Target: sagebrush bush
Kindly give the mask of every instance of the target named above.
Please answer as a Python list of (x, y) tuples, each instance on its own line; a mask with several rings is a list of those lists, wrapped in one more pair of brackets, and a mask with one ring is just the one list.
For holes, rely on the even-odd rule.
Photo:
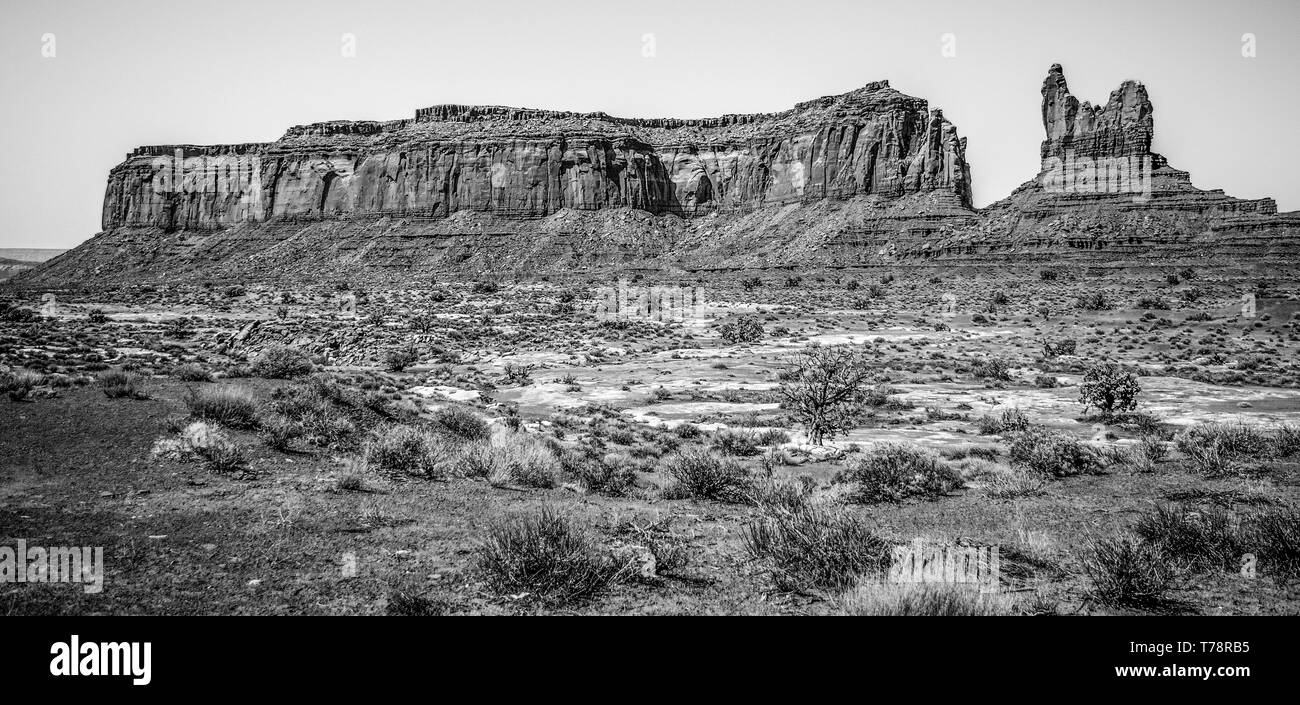
[(853, 483), (854, 487), (848, 497), (850, 501), (865, 503), (894, 502), (913, 496), (934, 497), (942, 495), (962, 486), (963, 480), (957, 472), (928, 451), (910, 444), (881, 443), (869, 451), (849, 461), (848, 465), (836, 475), (835, 481)]
[(1255, 553), (1260, 563), (1260, 571), (1282, 581), (1300, 578), (1300, 508), (1292, 506), (1283, 506), (1270, 509), (1247, 519), (1243, 527), (1242, 545)]
[(1002, 434), (1026, 430), (1030, 425), (1028, 417), (1018, 408), (1004, 410), (998, 417), (984, 415), (978, 423), (979, 432), (984, 435)]
[(200, 460), (205, 463), (209, 471), (221, 474), (231, 474), (245, 470), (248, 462), (247, 454), (216, 425), (203, 421), (196, 421), (183, 428), (175, 439), (159, 439), (154, 445), (150, 455), (182, 461)]
[(490, 529), (486, 540), (477, 553), (477, 565), (492, 590), (501, 595), (526, 593), (545, 602), (562, 604), (588, 598), (598, 593), (628, 574), (628, 567), (606, 550), (601, 550), (583, 530), (549, 507), (544, 507), (539, 513), (501, 521)]
[(215, 386), (193, 390), (187, 395), (186, 402), (191, 414), (194, 418), (213, 421), (232, 428), (241, 429), (251, 429), (256, 427), (259, 415), (258, 404), (252, 392), (246, 388), (234, 386)]
[(1003, 360), (998, 358), (985, 358), (972, 363), (970, 367), (971, 374), (977, 378), (982, 379), (987, 379), (999, 381), (1010, 381), (1009, 365)]
[(1100, 471), (1102, 466), (1094, 453), (1076, 438), (1059, 431), (1038, 427), (1032, 427), (1013, 435), (1009, 450), (1009, 457), (1013, 463), (1048, 476), (1063, 477)]
[(251, 371), (255, 376), (274, 379), (289, 379), (310, 374), (314, 368), (310, 358), (305, 352), (291, 346), (281, 345), (273, 345), (266, 348), (251, 361)]
[(726, 341), (733, 344), (739, 344), (756, 342), (762, 338), (765, 332), (760, 322), (751, 316), (742, 315), (735, 320), (724, 323), (718, 327), (719, 335)]
[(376, 428), (364, 445), (363, 456), (366, 466), (392, 476), (411, 476), (434, 479), (444, 476), (455, 453), (440, 435), (427, 430), (407, 425), (389, 425)]
[(752, 557), (769, 563), (774, 582), (778, 589), (789, 591), (805, 591), (809, 590), (838, 591), (853, 585), (860, 576), (882, 574), (889, 566), (891, 546), (863, 520), (844, 511), (804, 503), (795, 509), (765, 506), (759, 519), (745, 527), (743, 537), (746, 550)]
[(1027, 472), (1018, 468), (1008, 468), (998, 465), (995, 470), (983, 476), (985, 494), (996, 499), (1013, 499), (1036, 496), (1043, 494), (1047, 484), (1043, 475), (1033, 472)]
[(454, 437), (464, 440), (482, 440), (491, 437), (491, 429), (488, 423), (472, 411), (458, 407), (449, 406), (437, 410), (432, 417), (433, 422)]
[(739, 503), (747, 501), (753, 485), (752, 480), (746, 470), (733, 460), (723, 458), (704, 449), (686, 449), (667, 459), (664, 472), (676, 482), (664, 491), (665, 496), (671, 498), (709, 499), (717, 501)]
[(1148, 607), (1161, 603), (1176, 574), (1164, 553), (1158, 547), (1126, 537), (1092, 538), (1081, 555), (1082, 568), (1093, 584), (1092, 593), (1104, 605)]
[(758, 455), (761, 451), (759, 447), (760, 443), (757, 434), (747, 430), (724, 429), (716, 433), (714, 437), (714, 446), (717, 450), (725, 455), (745, 457)]
[(1226, 471), (1243, 460), (1266, 460), (1294, 455), (1300, 442), (1300, 430), (1294, 426), (1285, 424), (1274, 427), (1255, 426), (1242, 423), (1201, 423), (1184, 430), (1174, 437), (1174, 446), (1186, 456), (1197, 470), (1209, 474), (1214, 474)]
[(280, 414), (268, 414), (258, 418), (258, 432), (268, 446), (276, 450), (286, 450), (295, 438), (302, 437), (303, 431), (301, 424)]
[(578, 454), (568, 451), (562, 454), (557, 454), (561, 461), (561, 465), (566, 471), (575, 476), (583, 487), (589, 491), (608, 496), (619, 497), (627, 495), (635, 485), (636, 474), (631, 456), (619, 453), (610, 453), (598, 459), (581, 458)]

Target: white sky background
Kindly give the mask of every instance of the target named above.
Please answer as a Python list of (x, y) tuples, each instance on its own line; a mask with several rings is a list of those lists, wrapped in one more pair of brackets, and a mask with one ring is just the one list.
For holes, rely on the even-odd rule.
[[(1274, 196), (1281, 211), (1300, 209), (1300, 128), (1297, 124), (1300, 57), (1300, 3), (1292, 0), (1230, 2), (1109, 0), (1070, 3), (994, 0), (733, 2), (661, 0), (511, 0), (504, 2), (385, 0), (231, 0), (196, 2), (177, 0), (5, 0), (0, 11), (0, 134), (4, 138), (0, 177), (0, 247), (72, 247), (98, 231), (107, 172), (133, 147), (149, 144), (274, 141), (291, 125), (334, 119), (392, 119), (412, 117), (416, 108), (441, 103), (487, 104), (588, 111), (631, 117), (696, 117), (785, 110), (798, 101), (844, 92), (880, 79), (943, 110), (967, 141), (977, 206), (996, 201), (1036, 174), (1042, 133), (1039, 90), (1050, 64), (1060, 62), (1075, 96), (1100, 103), (1127, 77), (1145, 82), (1155, 107), (1156, 150), (1193, 176), (1194, 184), (1242, 197)], [(345, 59), (340, 50), (343, 33), (356, 35), (357, 56)], [(1256, 35), (1257, 57), (1242, 58), (1242, 34)], [(955, 34), (956, 57), (941, 56), (941, 36)], [(42, 34), (54, 33), (56, 57), (42, 57)], [(655, 57), (642, 56), (645, 34), (654, 34)]]

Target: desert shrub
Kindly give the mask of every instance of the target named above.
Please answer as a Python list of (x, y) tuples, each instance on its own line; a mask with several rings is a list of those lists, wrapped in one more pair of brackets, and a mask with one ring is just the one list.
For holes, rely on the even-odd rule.
[(429, 478), (440, 478), (446, 474), (448, 463), (454, 456), (446, 441), (438, 435), (427, 430), (407, 425), (391, 425), (376, 428), (364, 445), (363, 456), (367, 466), (390, 475)]
[(1238, 526), (1227, 511), (1221, 508), (1211, 508), (1193, 512), (1176, 505), (1157, 505), (1151, 510), (1142, 514), (1134, 525), (1134, 533), (1144, 541), (1160, 550), (1169, 558), (1180, 563), (1184, 568), (1197, 570), (1234, 568), (1242, 551)]
[(825, 438), (845, 431), (858, 423), (864, 404), (869, 403), (869, 389), (867, 382), (871, 372), (870, 362), (865, 352), (852, 346), (810, 347), (785, 360), (787, 364), (780, 375), (782, 383), (778, 389), (782, 407), (790, 412), (795, 421), (807, 428), (811, 442), (820, 446)]
[(751, 557), (769, 562), (774, 583), (779, 589), (789, 591), (806, 591), (811, 590), (838, 591), (853, 585), (860, 576), (882, 574), (889, 566), (891, 547), (864, 520), (846, 512), (813, 505), (805, 505), (793, 510), (776, 507), (765, 509), (757, 520), (743, 528), (744, 546)]
[(758, 435), (752, 432), (743, 430), (728, 430), (719, 431), (714, 438), (714, 446), (717, 450), (725, 455), (745, 457), (754, 456), (760, 454)]
[(451, 611), (451, 605), (444, 601), (421, 596), (402, 591), (395, 591), (389, 597), (385, 612), (389, 616), (407, 616), (411, 617), (434, 616), (445, 616)]
[(400, 373), (418, 362), (420, 355), (418, 350), (413, 346), (406, 346), (389, 351), (385, 357), (385, 367), (389, 372)]
[(887, 583), (871, 580), (863, 580), (852, 590), (839, 599), (837, 603), (839, 614), (854, 616), (1001, 616), (1013, 614), (1014, 601), (1002, 594), (983, 594), (973, 586), (947, 583)]
[(865, 503), (894, 502), (913, 496), (934, 497), (942, 495), (962, 486), (963, 482), (959, 474), (931, 453), (913, 445), (882, 443), (870, 451), (852, 459), (845, 468), (836, 475), (835, 481), (854, 483), (854, 487), (849, 496), (850, 501)]
[(674, 426), (673, 432), (680, 438), (686, 440), (690, 440), (698, 438), (702, 436), (703, 432), (697, 425), (687, 422)]
[(562, 604), (588, 598), (600, 592), (626, 575), (627, 567), (606, 550), (601, 550), (584, 531), (550, 508), (543, 508), (539, 513), (499, 522), (490, 529), (486, 540), (477, 553), (477, 565), (492, 590), (501, 595), (527, 593), (547, 603)]
[(735, 320), (724, 323), (718, 327), (719, 335), (726, 341), (733, 344), (740, 344), (756, 342), (762, 338), (764, 334), (763, 326), (754, 317), (742, 315)]
[(308, 355), (304, 352), (293, 347), (284, 345), (273, 345), (266, 348), (251, 361), (251, 371), (255, 376), (274, 379), (290, 379), (311, 373), (314, 367)]
[(636, 474), (630, 456), (617, 453), (610, 453), (599, 459), (578, 459), (576, 453), (571, 451), (559, 455), (561, 467), (573, 475), (586, 490), (607, 496), (617, 497), (626, 496), (635, 485)]
[(34, 388), (45, 382), (45, 376), (39, 372), (23, 369), (19, 369), (0, 374), (0, 389), (13, 401), (20, 401), (27, 398)]
[(556, 486), (555, 474), (559, 467), (559, 462), (554, 453), (541, 442), (529, 436), (515, 433), (498, 433), (486, 441), (482, 440), (470, 442), (462, 448), (459, 460), (462, 474), (468, 477), (486, 478), (493, 486), (510, 486), (515, 485), (546, 489)]
[(476, 280), (471, 288), (472, 293), (482, 295), (495, 293), (499, 291), (499, 285), (495, 282), (488, 280)]
[(1100, 471), (1102, 465), (1088, 447), (1077, 439), (1062, 432), (1038, 427), (1031, 427), (1014, 435), (1009, 448), (1009, 457), (1013, 463), (1047, 476), (1063, 477)]
[(100, 324), (108, 322), (109, 319), (106, 313), (100, 308), (95, 308), (90, 310), (88, 317), (88, 322), (96, 324)]
[(1255, 553), (1260, 563), (1260, 571), (1269, 573), (1281, 581), (1300, 577), (1300, 510), (1292, 506), (1275, 507), (1252, 517), (1244, 524), (1242, 545)]
[(251, 391), (243, 387), (231, 386), (215, 386), (190, 391), (185, 401), (193, 418), (216, 422), (232, 428), (243, 429), (253, 429), (258, 423), (258, 404)]
[(1077, 341), (1070, 339), (1065, 339), (1058, 341), (1044, 341), (1043, 346), (1044, 357), (1051, 358), (1063, 355), (1074, 355), (1077, 349)]
[(182, 381), (189, 382), (212, 382), (213, 378), (212, 374), (197, 363), (185, 363), (172, 370), (172, 376)]
[(1201, 423), (1181, 431), (1174, 438), (1174, 446), (1187, 457), (1198, 471), (1208, 474), (1215, 474), (1227, 471), (1242, 461), (1250, 459), (1268, 459), (1282, 452), (1289, 454), (1293, 452), (1295, 428), (1283, 425), (1275, 429), (1238, 423)]
[(1013, 499), (1037, 496), (1044, 493), (1046, 486), (1046, 481), (1043, 475), (1031, 472), (1027, 472), (1019, 468), (1008, 468), (999, 466), (993, 471), (984, 476), (984, 492), (987, 496), (997, 499)]
[(1046, 269), (1039, 270), (1039, 276), (1042, 281), (1056, 281), (1059, 277), (1059, 272), (1054, 269)]
[(362, 491), (364, 488), (364, 481), (361, 475), (355, 472), (347, 472), (340, 476), (336, 483), (337, 489), (341, 491)]
[(784, 444), (790, 442), (790, 437), (788, 433), (779, 429), (768, 429), (757, 434), (756, 439), (757, 443), (762, 446), (775, 446)]
[(812, 477), (802, 476), (800, 481), (779, 480), (770, 476), (753, 484), (750, 494), (751, 502), (767, 513), (776, 510), (795, 511), (803, 508), (809, 504), (812, 490)]
[(1095, 293), (1079, 296), (1077, 299), (1076, 304), (1079, 309), (1087, 311), (1094, 311), (1109, 310), (1112, 306), (1103, 292), (1096, 292)]
[(985, 358), (972, 363), (970, 367), (971, 374), (977, 378), (982, 379), (987, 379), (999, 381), (1010, 381), (1009, 367), (1005, 361), (997, 358)]
[(1159, 604), (1172, 584), (1176, 573), (1161, 550), (1152, 545), (1125, 537), (1091, 538), (1081, 557), (1082, 567), (1093, 584), (1092, 593), (1101, 602), (1108, 605), (1146, 607)]
[(676, 483), (664, 492), (668, 498), (682, 498), (705, 499), (726, 502), (746, 502), (752, 487), (752, 482), (747, 472), (735, 461), (722, 458), (703, 449), (689, 449), (677, 453), (666, 462), (665, 471)]
[(1136, 308), (1147, 310), (1169, 310), (1171, 305), (1160, 297), (1149, 296), (1140, 298), (1136, 303)]
[(1039, 374), (1034, 377), (1033, 384), (1038, 388), (1049, 389), (1058, 387), (1060, 383), (1058, 379), (1055, 375), (1045, 374)]
[(231, 474), (247, 470), (247, 454), (217, 426), (204, 421), (195, 421), (184, 428), (175, 439), (161, 439), (154, 444), (151, 455), (182, 461), (200, 460), (204, 462), (208, 470), (220, 474)]
[(992, 435), (1016, 432), (1026, 430), (1030, 425), (1028, 417), (1018, 408), (1006, 409), (997, 417), (985, 415), (978, 421), (979, 432), (984, 435)]
[(101, 373), (98, 377), (98, 384), (106, 396), (110, 398), (128, 398), (143, 399), (148, 397), (141, 389), (139, 377), (132, 373), (118, 370), (112, 370)]
[(284, 450), (288, 448), (294, 439), (300, 437), (303, 433), (302, 425), (280, 414), (267, 414), (258, 419), (258, 434), (270, 448), (277, 450)]
[(1137, 396), (1141, 390), (1133, 373), (1114, 363), (1106, 363), (1091, 367), (1085, 372), (1080, 387), (1080, 403), (1084, 404), (1085, 411), (1090, 407), (1095, 407), (1106, 417), (1136, 409), (1137, 405)]
[(489, 424), (472, 411), (459, 407), (448, 406), (437, 410), (433, 415), (432, 419), (435, 424), (453, 437), (468, 441), (488, 439), (491, 435), (491, 430)]

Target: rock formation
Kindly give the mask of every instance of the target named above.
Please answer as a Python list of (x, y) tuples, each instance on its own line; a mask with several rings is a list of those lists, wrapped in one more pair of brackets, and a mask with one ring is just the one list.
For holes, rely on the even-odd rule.
[(111, 172), (103, 211), (103, 229), (152, 226), (170, 230), (202, 230), (260, 221), (396, 216), (443, 217), (465, 210), (519, 217), (542, 217), (559, 211), (625, 208), (672, 214), (734, 213), (810, 199), (937, 192), (950, 193), (958, 204), (970, 208), (970, 182), (963, 141), (939, 111), (878, 81), (846, 94), (805, 102), (783, 113), (690, 120), (636, 120), (589, 114), (497, 107), (445, 105), (418, 110), (414, 119), (389, 122), (331, 122), (291, 128), (279, 141), (267, 144), (141, 147)]
[(101, 235), (17, 280), (34, 286), (150, 278), (321, 280), (363, 278), (401, 282), (430, 272), (441, 276), (518, 275), (626, 268), (701, 270), (810, 266), (972, 265), (1063, 261), (1168, 262), (1229, 256), (1256, 266), (1290, 267), (1300, 254), (1300, 214), (1277, 214), (1272, 199), (1242, 200), (1193, 186), (1188, 176), (1151, 151), (1155, 111), (1143, 85), (1128, 80), (1097, 107), (1071, 96), (1062, 68), (1054, 64), (1042, 87), (1044, 137), (1040, 173), (1006, 198), (979, 211), (972, 210), (964, 141), (939, 111), (878, 81), (846, 94), (801, 103), (786, 112), (693, 120), (616, 118), (605, 115), (498, 107), (444, 105), (418, 110), (413, 119), (384, 122), (329, 122), (291, 128), (276, 142), (261, 144), (141, 147), (110, 172)]

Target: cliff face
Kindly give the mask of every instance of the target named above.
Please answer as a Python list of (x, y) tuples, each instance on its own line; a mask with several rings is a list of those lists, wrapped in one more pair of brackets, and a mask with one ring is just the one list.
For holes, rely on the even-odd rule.
[(554, 274), (615, 268), (718, 270), (773, 267), (1026, 264), (1068, 261), (1120, 265), (1182, 261), (1287, 268), (1300, 258), (1300, 213), (1278, 215), (1272, 199), (1243, 200), (1193, 186), (1189, 176), (1152, 151), (1153, 106), (1142, 84), (1126, 81), (1100, 106), (1071, 96), (1062, 68), (1054, 64), (1043, 83), (1041, 172), (1000, 202), (973, 211), (964, 141), (938, 111), (879, 82), (849, 93), (809, 101), (784, 112), (693, 120), (616, 118), (605, 115), (495, 107), (442, 105), (419, 110), (413, 119), (384, 122), (330, 122), (291, 128), (280, 140), (265, 144), (141, 147), (111, 171), (104, 207), (104, 231), (80, 247), (17, 278), (20, 284), (39, 286), (166, 279), (406, 282), (429, 273), (453, 276)]
[(110, 173), (102, 224), (106, 231), (122, 227), (157, 227), (167, 230), (204, 230), (260, 221), (399, 216), (436, 218), (467, 210), (512, 217), (540, 217), (565, 209), (629, 208), (675, 214), (733, 213), (821, 198), (944, 192), (969, 209), (970, 181), (963, 141), (939, 111), (878, 81), (853, 92), (803, 103), (784, 113), (728, 116), (702, 120), (632, 120), (605, 115), (476, 106), (439, 106), (418, 110), (415, 119), (390, 122), (334, 122), (292, 128), (276, 143), (216, 146), (140, 147)]

